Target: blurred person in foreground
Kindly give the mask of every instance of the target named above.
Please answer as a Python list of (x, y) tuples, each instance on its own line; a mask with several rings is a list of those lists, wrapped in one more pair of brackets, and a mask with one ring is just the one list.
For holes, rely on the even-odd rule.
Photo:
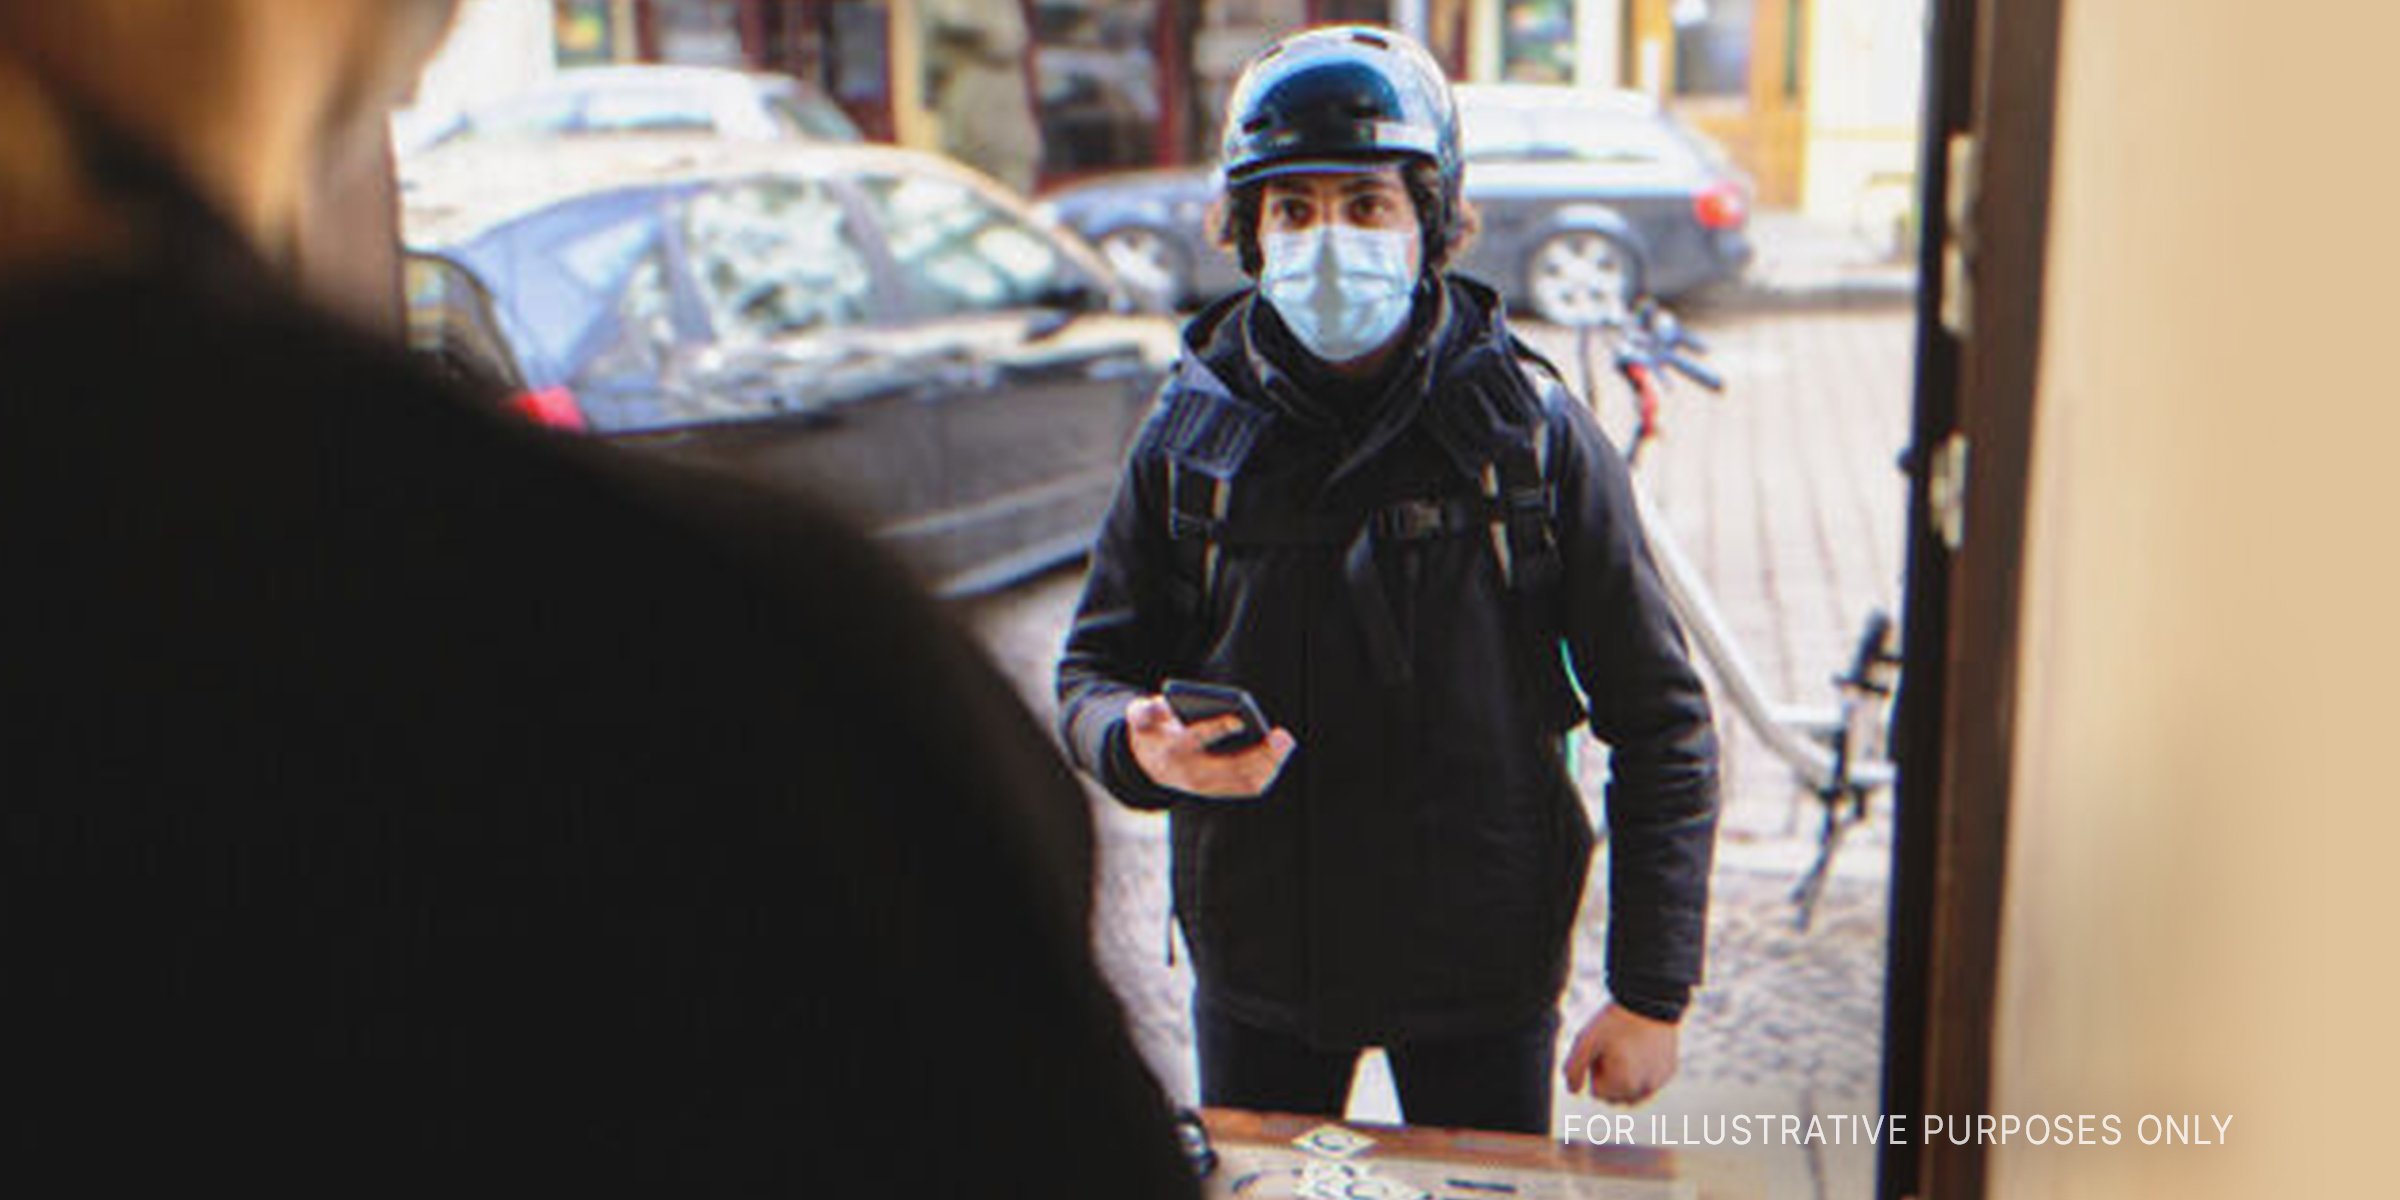
[(369, 134), (448, 26), (451, 0), (0, 0), (0, 385), (5, 731), (0, 733), (0, 1091), (10, 1103), (0, 1175), (46, 1195), (230, 1188), (241, 1194), (771, 1195), (870, 1179), (892, 1195), (1176, 1195), (1192, 1188), (1163, 1103), (1087, 950), (1091, 834), (1079, 790), (1037, 726), (967, 640), (880, 554), (809, 508), (507, 424), (380, 341), (312, 309), (286, 278), (306, 181), (326, 147)]
[[(1700, 972), (1716, 814), (1715, 746), (1709, 707), (1645, 544), (1622, 459), (1553, 372), (1511, 335), (1491, 289), (1444, 270), (1474, 230), (1461, 196), (1460, 130), (1446, 79), (1421, 47), (1387, 30), (1335, 26), (1288, 37), (1251, 61), (1228, 100), (1219, 233), (1258, 285), (1196, 316), (1106, 522), (1059, 672), (1065, 734), (1077, 759), (1128, 804), (1170, 813), (1174, 909), (1191, 946), (1202, 1101), (1206, 1104), (1340, 1114), (1360, 1051), (1383, 1046), (1409, 1123), (1548, 1132), (1561, 991), (1595, 837), (1567, 765), (1565, 737), (1583, 719), (1610, 748), (1607, 1003), (1577, 1030), (1563, 1068), (1568, 1087), (1620, 1105), (1649, 1099), (1678, 1069), (1678, 1024)], [(1158, 692), (1175, 677), (1246, 687), (1279, 728), (1247, 751), (1211, 752), (1223, 722), (1182, 723)]]

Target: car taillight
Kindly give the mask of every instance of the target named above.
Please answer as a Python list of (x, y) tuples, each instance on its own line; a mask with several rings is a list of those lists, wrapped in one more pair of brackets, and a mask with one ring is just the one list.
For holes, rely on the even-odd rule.
[(589, 425), (571, 390), (561, 385), (516, 393), (506, 402), (509, 409), (541, 426), (577, 432), (588, 431)]
[(1712, 230), (1727, 230), (1739, 228), (1744, 224), (1747, 214), (1747, 203), (1738, 185), (1728, 182), (1719, 182), (1698, 194), (1694, 200), (1695, 215), (1701, 227)]

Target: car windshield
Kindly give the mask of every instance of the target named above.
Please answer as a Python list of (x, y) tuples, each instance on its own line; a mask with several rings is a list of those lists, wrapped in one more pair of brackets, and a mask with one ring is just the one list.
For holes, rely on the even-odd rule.
[(1471, 160), (1559, 160), (1638, 164), (1691, 165), (1697, 153), (1669, 127), (1652, 117), (1596, 112), (1575, 107), (1481, 107), (1462, 112), (1462, 132), (1465, 154)]

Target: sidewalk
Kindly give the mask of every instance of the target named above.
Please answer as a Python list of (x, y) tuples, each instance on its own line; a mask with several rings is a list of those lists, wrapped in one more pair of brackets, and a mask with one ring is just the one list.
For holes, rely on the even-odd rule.
[[(1831, 704), (1830, 679), (1845, 666), (1858, 630), (1873, 609), (1897, 610), (1902, 588), (1905, 482), (1894, 463), (1907, 438), (1914, 322), (1906, 293), (1847, 285), (1833, 295), (1749, 309), (1724, 305), (1689, 312), (1729, 385), (1722, 397), (1685, 386), (1670, 395), (1662, 417), (1666, 432), (1640, 468), (1654, 537), (1674, 537), (1692, 561), (1773, 698), (1792, 704)], [(1724, 800), (1712, 905), (1709, 978), (1685, 1024), (1683, 1075), (1642, 1112), (1683, 1115), (1875, 1113), (1879, 1104), (1890, 833), (1889, 796), (1876, 798), (1873, 820), (1846, 840), (1812, 930), (1797, 931), (1787, 895), (1814, 856), (1821, 809), (1755, 735), (1719, 704)], [(1872, 1193), (1872, 1147), (1757, 1147), (1733, 1153), (1759, 1195), (1777, 1200), (1860, 1199)], [(1579, 1014), (1600, 1001), (1601, 907), (1589, 897), (1566, 1011)], [(1787, 245), (1785, 279), (1799, 279), (1802, 266), (1855, 280), (1875, 277), (1823, 230)], [(1604, 394), (1599, 411), (1613, 432), (1629, 423), (1625, 398)], [(1586, 798), (1602, 794), (1597, 746), (1583, 761)], [(1561, 1096), (1560, 1113), (1596, 1114), (1603, 1106)]]
[(1785, 210), (1764, 210), (1753, 213), (1749, 230), (1757, 254), (1742, 278), (1731, 284), (1705, 290), (1684, 302), (1694, 315), (1771, 312), (1823, 308), (1903, 308), (1915, 303), (1916, 275), (1914, 256), (1896, 256), (1888, 235), (1881, 238)]

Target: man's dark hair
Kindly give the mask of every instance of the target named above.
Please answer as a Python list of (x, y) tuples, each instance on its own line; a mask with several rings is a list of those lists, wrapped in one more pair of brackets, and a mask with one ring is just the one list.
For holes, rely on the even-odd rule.
[[(1418, 214), (1421, 232), (1421, 260), (1427, 273), (1435, 273), (1447, 269), (1462, 255), (1481, 227), (1479, 217), (1472, 205), (1463, 201), (1445, 221), (1440, 215), (1443, 193), (1439, 171), (1430, 161), (1412, 158), (1401, 164), (1402, 181)], [(1235, 255), (1245, 273), (1255, 279), (1263, 268), (1263, 253), (1257, 236), (1267, 181), (1257, 180), (1229, 189), (1210, 211), (1210, 233), (1215, 243)]]

